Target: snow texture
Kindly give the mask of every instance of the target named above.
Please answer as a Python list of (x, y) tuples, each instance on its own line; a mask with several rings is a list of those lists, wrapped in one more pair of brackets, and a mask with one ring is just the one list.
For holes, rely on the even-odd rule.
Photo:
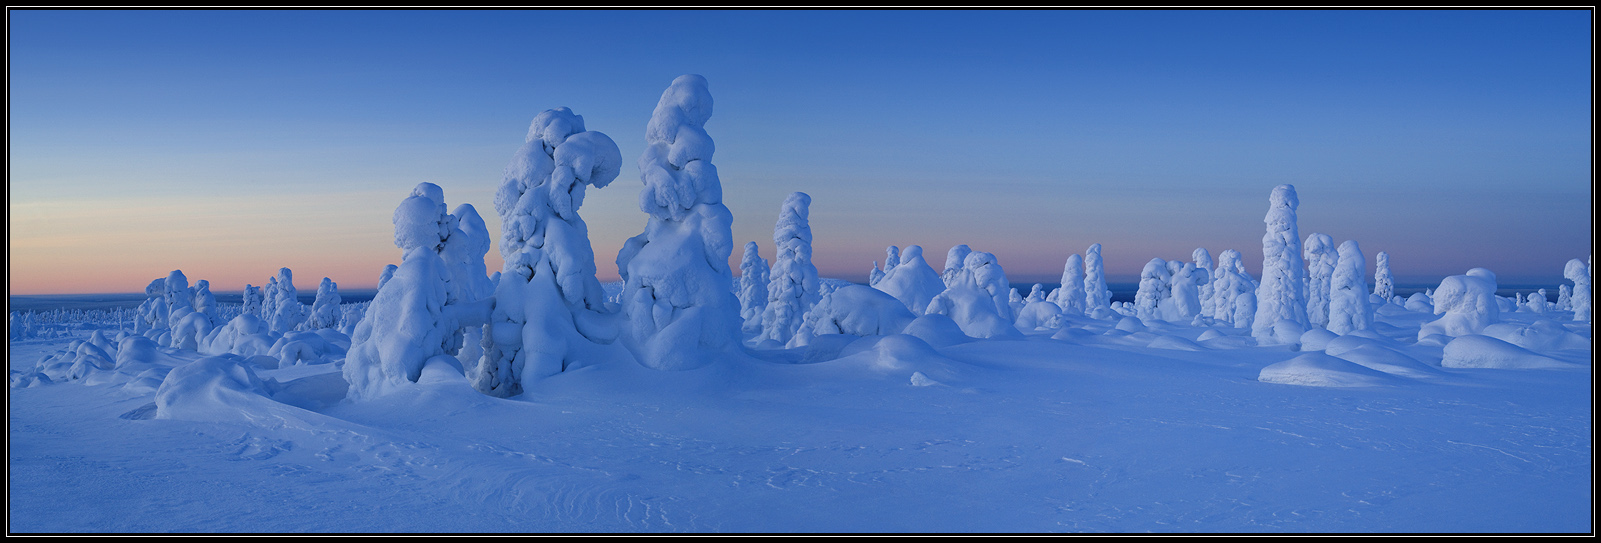
[[(712, 100), (704, 77), (688, 74), (675, 79), (662, 96), (646, 129), (646, 148), (639, 161), (644, 190), (640, 194), (641, 209), (650, 215), (645, 232), (627, 241), (616, 260), (625, 283), (621, 301), (626, 322), (623, 328), (624, 343), (646, 367), (667, 370), (691, 369), (709, 364), (721, 353), (740, 347), (740, 305), (732, 290), (732, 274), (727, 262), (732, 250), (732, 215), (722, 203), (722, 188), (712, 161), (713, 144), (703, 127), (712, 114)], [(781, 270), (783, 246), (770, 280), (777, 284), (788, 270)]]

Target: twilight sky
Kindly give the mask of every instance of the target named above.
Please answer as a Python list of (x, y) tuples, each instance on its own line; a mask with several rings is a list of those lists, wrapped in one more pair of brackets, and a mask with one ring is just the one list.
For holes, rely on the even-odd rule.
[[(772, 227), (785, 194), (810, 193), (815, 263), (823, 276), (862, 281), (888, 245), (921, 245), (936, 271), (954, 243), (995, 254), (1014, 283), (1055, 282), (1066, 256), (1102, 242), (1110, 280), (1131, 280), (1151, 257), (1188, 260), (1194, 247), (1240, 250), (1257, 275), (1269, 192), (1283, 182), (1298, 187), (1301, 237), (1317, 232), (1359, 241), (1370, 264), (1384, 250), (1400, 282), (1428, 282), (1475, 267), (1490, 268), (1506, 283), (1559, 284), (1563, 263), (1592, 251), (1591, 11), (1513, 12), (757, 12), (10, 12), (8, 280), (10, 294), (132, 292), (175, 268), (221, 292), (264, 283), (280, 267), (291, 267), (302, 291), (328, 275), (345, 288), (371, 288), (385, 264), (400, 262), (390, 223), (394, 208), (419, 181), (442, 185), (449, 207), (471, 202), (499, 238), (492, 194), (534, 115), (565, 105), (619, 144), (626, 164), (613, 185), (589, 192), (583, 208), (602, 281), (616, 280), (615, 254), (647, 221), (637, 205), (644, 128), (661, 93), (676, 75), (705, 75), (716, 105), (708, 130), (734, 224), (736, 270), (743, 241), (756, 240), (772, 261)], [(486, 260), (499, 270), (498, 243)]]

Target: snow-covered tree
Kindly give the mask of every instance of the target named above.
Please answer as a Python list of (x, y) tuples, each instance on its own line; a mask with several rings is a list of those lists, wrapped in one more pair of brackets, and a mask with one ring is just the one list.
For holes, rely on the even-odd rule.
[(732, 291), (732, 273), (726, 261), (732, 252), (731, 214), (722, 203), (722, 187), (711, 161), (714, 145), (703, 126), (711, 116), (713, 102), (705, 79), (698, 75), (679, 76), (663, 94), (647, 127), (646, 149), (638, 162), (645, 187), (640, 196), (641, 209), (651, 215), (645, 232), (628, 240), (616, 259), (625, 284), (621, 299), (627, 323), (624, 330), (625, 343), (644, 366), (660, 369), (690, 369), (710, 363), (719, 353), (741, 345), (739, 303)]
[(459, 370), (459, 363), (454, 357), (454, 335), (464, 322), (483, 322), (485, 315), (470, 316), (458, 305), (447, 304), (450, 294), (450, 271), (439, 254), (455, 226), (453, 218), (445, 212), (442, 190), (430, 183), (423, 183), (401, 202), (394, 213), (395, 243), (404, 253), (402, 262), (388, 281), (369, 304), (366, 314), (356, 327), (343, 369), (344, 377), (350, 386), (348, 397), (357, 400), (369, 399), (389, 393), (419, 378), (424, 367), (430, 364), (443, 364)]
[[(563, 107), (542, 112), (533, 119), (524, 142), (506, 167), (494, 203), (501, 220), (501, 253), (505, 263), (498, 283), (494, 287), (494, 306), (484, 329), (483, 355), (468, 378), (476, 389), (488, 395), (504, 397), (519, 394), (536, 380), (560, 373), (597, 344), (611, 344), (618, 335), (612, 316), (616, 309), (607, 306), (603, 289), (595, 276), (596, 270), (586, 224), (578, 214), (587, 186), (603, 188), (618, 176), (623, 158), (613, 140), (600, 132), (586, 131), (582, 117)], [(477, 271), (469, 271), (487, 289), (490, 282)]]
[(306, 325), (308, 329), (314, 330), (337, 327), (339, 318), (339, 307), (341, 303), (341, 297), (338, 292), (336, 283), (329, 278), (325, 277), (321, 280)]
[(287, 267), (281, 268), (272, 285), (276, 285), (276, 304), (265, 310), (269, 311), (267, 318), (270, 332), (280, 334), (294, 330), (306, 320), (306, 307), (298, 301), (296, 289), (292, 281), (292, 271)]
[(893, 245), (886, 248), (886, 260), (882, 271), (887, 274), (891, 272), (901, 261), (900, 254), (900, 249), (896, 246)]
[(1197, 248), (1192, 253), (1192, 257), (1196, 270), (1196, 278), (1198, 286), (1198, 296), (1200, 300), (1200, 314), (1210, 318), (1215, 312), (1215, 286), (1213, 282), (1213, 272), (1215, 264), (1208, 250), (1204, 248)]
[(1529, 311), (1543, 316), (1551, 309), (1551, 305), (1549, 301), (1546, 289), (1537, 289), (1537, 292), (1530, 294), (1523, 305)]
[(1429, 297), (1433, 303), (1434, 314), (1443, 315), (1439, 319), (1423, 324), (1418, 333), (1418, 339), (1437, 334), (1454, 337), (1481, 333), (1485, 327), (1499, 321), (1500, 310), (1496, 295), (1497, 283), (1495, 275), (1485, 268), (1474, 268), (1465, 274), (1445, 278)]
[(1371, 327), (1373, 309), (1369, 305), (1369, 297), (1364, 277), (1365, 271), (1365, 259), (1357, 242), (1353, 240), (1347, 240), (1338, 247), (1335, 268), (1332, 273), (1329, 297), (1329, 320), (1327, 327), (1328, 331), (1342, 335)]
[(1389, 258), (1386, 252), (1380, 251), (1376, 256), (1375, 286), (1373, 294), (1387, 301), (1395, 297), (1394, 288), (1394, 279), (1389, 267)]
[(1571, 259), (1564, 267), (1564, 277), (1574, 283), (1571, 298), (1571, 304), (1574, 315), (1574, 322), (1590, 322), (1592, 317), (1592, 274), (1588, 262), (1577, 259)]
[(193, 294), (192, 305), (195, 311), (206, 316), (207, 321), (213, 326), (220, 325), (221, 321), (217, 307), (217, 302), (209, 287), (209, 281), (203, 279), (198, 281), (192, 289)]
[[(1188, 324), (1197, 324), (1197, 318), (1201, 316), (1202, 308), (1200, 289), (1209, 282), (1208, 274), (1191, 263), (1182, 263), (1170, 278), (1170, 288), (1164, 310), (1166, 320)], [(1174, 268), (1178, 261), (1168, 261), (1169, 269)]]
[(398, 266), (394, 264), (389, 264), (382, 270), (376, 290), (381, 290), (386, 283), (393, 277), (394, 273), (398, 270)]
[[(1220, 253), (1217, 267), (1214, 271), (1214, 306), (1212, 316), (1215, 322), (1234, 324), (1236, 328), (1248, 328), (1254, 316), (1255, 308), (1254, 293), (1256, 286), (1243, 267), (1240, 253), (1236, 250), (1228, 249)], [(1247, 304), (1250, 310), (1244, 309)], [(1242, 300), (1249, 297), (1248, 302)]]
[(762, 328), (762, 316), (768, 301), (769, 267), (767, 260), (759, 256), (759, 247), (756, 242), (752, 241), (746, 244), (742, 258), (741, 271), (738, 287), (743, 329), (746, 333), (758, 333)]
[(816, 268), (811, 263), (811, 232), (808, 221), (809, 195), (795, 191), (784, 202), (773, 234), (777, 255), (769, 280), (768, 302), (763, 315), (763, 332), (761, 339), (787, 344), (801, 325), (804, 315), (820, 298)]
[(1077, 254), (1070, 254), (1066, 261), (1061, 279), (1061, 286), (1050, 294), (1046, 300), (1057, 304), (1064, 314), (1076, 316), (1084, 315), (1086, 311), (1085, 274), (1083, 258)]
[(962, 272), (967, 255), (972, 252), (968, 245), (960, 244), (949, 249), (941, 276), (943, 281), (948, 287), (956, 281)]
[(950, 287), (933, 298), (924, 314), (943, 314), (955, 321), (965, 334), (978, 338), (1001, 337), (1014, 337), (1019, 335), (1009, 301), (1010, 287), (1004, 273), (993, 254), (982, 252), (968, 252)]
[(1313, 233), (1306, 238), (1303, 255), (1308, 269), (1306, 280), (1308, 288), (1306, 314), (1311, 325), (1326, 327), (1329, 322), (1329, 301), (1332, 277), (1338, 257), (1332, 237), (1319, 233)]
[(1559, 297), (1554, 308), (1559, 311), (1572, 311), (1572, 291), (1568, 284), (1559, 285)]
[(1136, 317), (1143, 321), (1149, 321), (1162, 319), (1159, 309), (1160, 302), (1166, 298), (1171, 287), (1170, 283), (1171, 275), (1168, 270), (1167, 262), (1160, 258), (1154, 258), (1143, 267), (1135, 300)]
[(873, 288), (879, 289), (901, 301), (915, 316), (921, 316), (925, 313), (930, 301), (946, 288), (941, 276), (931, 268), (924, 258), (922, 247), (912, 244), (899, 254), (899, 263), (884, 276)]
[(1288, 184), (1276, 186), (1270, 197), (1270, 209), (1264, 219), (1266, 233), (1263, 238), (1264, 260), (1262, 278), (1255, 293), (1256, 310), (1251, 333), (1262, 343), (1273, 344), (1282, 341), (1274, 336), (1279, 321), (1288, 321), (1304, 330), (1310, 325), (1306, 315), (1306, 300), (1301, 251), (1297, 228), (1296, 211), (1298, 200), (1294, 187)]
[(261, 288), (247, 284), (244, 289), (242, 298), (243, 302), (242, 314), (250, 315), (258, 317), (262, 317), (262, 305), (264, 301), (264, 297)]
[(1106, 284), (1101, 254), (1102, 246), (1097, 242), (1087, 249), (1085, 257), (1086, 276), (1084, 281), (1086, 296), (1086, 314), (1097, 319), (1107, 319), (1113, 316), (1110, 306), (1110, 302), (1112, 295)]

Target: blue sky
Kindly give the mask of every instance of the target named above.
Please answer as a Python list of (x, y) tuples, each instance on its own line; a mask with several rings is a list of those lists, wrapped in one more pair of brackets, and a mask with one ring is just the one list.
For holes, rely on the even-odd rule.
[(1565, 260), (1589, 255), (1592, 242), (1591, 12), (1579, 10), (1511, 12), (76, 12), (10, 11), (10, 288), (12, 293), (131, 291), (177, 267), (223, 291), (259, 283), (286, 265), (307, 285), (326, 275), (348, 287), (373, 285), (384, 264), (399, 261), (389, 220), (395, 205), (420, 181), (441, 184), (451, 205), (473, 203), (498, 233), (491, 200), (502, 170), (538, 111), (567, 105), (620, 145), (626, 166), (611, 187), (591, 191), (583, 207), (603, 280), (615, 276), (615, 253), (646, 221), (636, 205), (644, 126), (661, 92), (677, 74), (706, 76), (717, 105), (708, 126), (738, 241), (755, 240), (772, 259), (771, 229), (785, 194), (800, 190), (813, 196), (814, 260), (823, 275), (863, 281), (886, 245), (920, 244), (936, 268), (956, 242), (996, 254), (1014, 282), (1052, 281), (1068, 254), (1102, 242), (1110, 275), (1129, 277), (1152, 257), (1188, 259), (1193, 248), (1240, 249), (1251, 272), (1259, 272), (1263, 215), (1272, 186), (1291, 182), (1301, 194), (1300, 231), (1359, 241), (1368, 257), (1385, 250), (1401, 280), (1430, 281), (1482, 265), (1509, 282), (1557, 283)]

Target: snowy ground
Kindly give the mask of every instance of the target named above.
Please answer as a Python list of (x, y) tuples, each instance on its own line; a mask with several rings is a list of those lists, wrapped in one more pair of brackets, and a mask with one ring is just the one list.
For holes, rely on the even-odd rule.
[[(1192, 341), (1207, 329), (1177, 326), (1124, 335), (1108, 323), (1084, 324), (1068, 339), (986, 340), (939, 348), (936, 354), (860, 343), (843, 349), (841, 358), (797, 365), (803, 351), (768, 351), (690, 371), (663, 372), (620, 360), (561, 374), (514, 399), (497, 399), (474, 392), (458, 375), (427, 373), (417, 391), (363, 403), (339, 402), (345, 386), (335, 363), (257, 370), (284, 388), (255, 407), (217, 400), (219, 422), (153, 419), (155, 390), (115, 376), (9, 390), (9, 527), (14, 532), (552, 532), (566, 531), (811, 532), (1592, 532), (1592, 351), (1570, 350), (1544, 353), (1571, 366), (1552, 370), (1441, 369), (1442, 347), (1415, 344), (1419, 316), (1401, 315), (1376, 328), (1399, 341), (1392, 347), (1429, 365), (1422, 377), (1388, 377), (1378, 386), (1331, 388), (1259, 382), (1262, 368), (1303, 354), (1282, 346), (1217, 350)], [(25, 372), (72, 338), (12, 341), (9, 366)], [(159, 366), (176, 366), (200, 357), (197, 353), (160, 349)], [(912, 386), (914, 370), (939, 383)], [(1589, 326), (1567, 324), (1589, 338)]]

